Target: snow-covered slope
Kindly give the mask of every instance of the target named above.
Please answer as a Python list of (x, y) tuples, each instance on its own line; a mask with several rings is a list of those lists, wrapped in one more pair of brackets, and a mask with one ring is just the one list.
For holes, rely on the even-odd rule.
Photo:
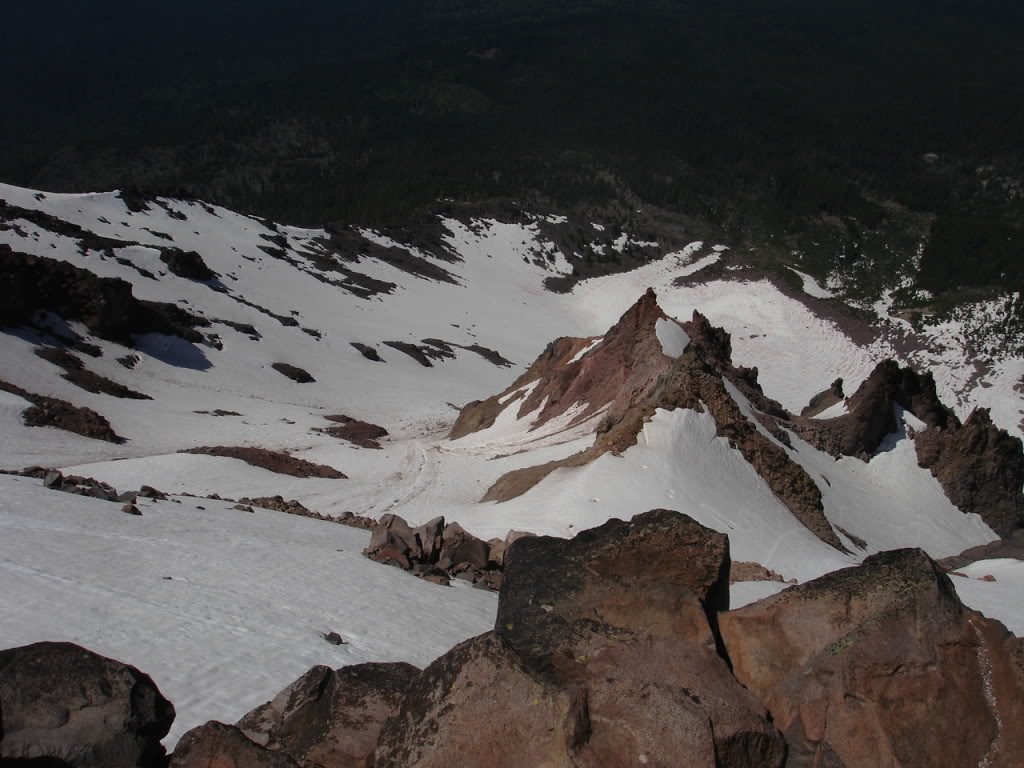
[[(514, 223), (485, 219), (439, 218), (423, 231), (305, 230), (280, 226), (200, 202), (160, 198), (140, 205), (115, 194), (61, 195), (0, 186), (0, 245), (129, 282), (137, 299), (171, 303), (208, 322), (195, 342), (153, 333), (137, 337), (132, 346), (93, 334), (84, 322), (43, 315), (0, 333), (0, 380), (35, 395), (54, 397), (99, 412), (126, 442), (112, 443), (21, 422), (28, 400), (0, 389), (0, 467), (53, 466), (128, 490), (147, 484), (170, 493), (233, 498), (281, 495), (328, 516), (396, 513), (417, 524), (441, 514), (485, 539), (515, 529), (563, 535), (655, 507), (674, 508), (730, 535), (733, 559), (756, 562), (801, 581), (891, 547), (922, 546), (936, 558), (994, 538), (985, 523), (954, 508), (932, 476), (917, 465), (904, 427), (872, 461), (835, 460), (793, 435), (793, 455), (821, 490), (828, 522), (841, 530), (848, 554), (828, 545), (799, 522), (703, 412), (660, 409), (644, 427), (636, 445), (579, 467), (558, 469), (526, 493), (505, 503), (479, 502), (488, 487), (508, 472), (573, 456), (590, 445), (604, 412), (588, 413), (581, 403), (534, 429), (537, 412), (520, 415), (515, 392), (492, 426), (452, 441), (446, 438), (462, 406), (504, 391), (558, 335), (585, 338), (570, 363), (587, 359), (626, 309), (652, 285), (666, 314), (685, 320), (697, 309), (731, 334), (736, 364), (758, 367), (764, 392), (795, 412), (839, 376), (851, 393), (886, 356), (934, 367), (940, 394), (963, 418), (975, 404), (991, 405), (996, 424), (1020, 434), (1022, 361), (1012, 357), (964, 374), (970, 351), (951, 328), (922, 337), (896, 323), (868, 336), (848, 333), (830, 314), (818, 288), (805, 297), (732, 267), (728, 248), (696, 243), (632, 271), (578, 281), (568, 294), (549, 291), (544, 281), (569, 275), (572, 266), (547, 233), (559, 220), (524, 214)], [(0, 647), (43, 639), (70, 639), (144, 667), (180, 709), (175, 734), (208, 717), (229, 718), (264, 700), (312, 664), (398, 658), (419, 664), (493, 623), (494, 596), (473, 589), (446, 590), (360, 558), (367, 533), (268, 511), (240, 512), (231, 503), (187, 498), (145, 506), (141, 519), (123, 514), (112, 504), (45, 490), (38, 480), (0, 477)], [(297, 478), (222, 457), (178, 452), (210, 445), (263, 447), (336, 468), (349, 479)], [(126, 399), (84, 390), (35, 351), (76, 337), (99, 354), (72, 350), (87, 370), (152, 398)], [(345, 414), (388, 429), (380, 451), (326, 435), (332, 414)], [(173, 249), (195, 253), (217, 279), (191, 280), (172, 271)], [(676, 358), (691, 340), (666, 324), (660, 347)], [(271, 367), (282, 362), (303, 369), (316, 381), (299, 384)], [(329, 647), (317, 634), (332, 629), (350, 638), (347, 647)], [(609, 254), (632, 243), (629, 233), (609, 233)], [(738, 587), (741, 602), (777, 587)]]

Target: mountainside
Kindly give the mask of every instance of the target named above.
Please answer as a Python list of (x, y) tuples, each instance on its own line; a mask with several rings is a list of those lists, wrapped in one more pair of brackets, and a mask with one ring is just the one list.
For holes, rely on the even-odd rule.
[[(1017, 298), (980, 302), (956, 317), (919, 322), (845, 303), (808, 275), (785, 277), (733, 243), (684, 242), (681, 231), (664, 241), (612, 221), (569, 219), (541, 210), (449, 205), (443, 215), (410, 220), (406, 227), (300, 229), (194, 200), (131, 193), (50, 194), (3, 185), (0, 189), (0, 431), (0, 468), (40, 467), (26, 477), (0, 476), (0, 572), (19, 588), (0, 593), (0, 646), (67, 638), (146, 669), (180, 709), (170, 740), (207, 718), (239, 717), (312, 665), (399, 660), (424, 665), (454, 644), (493, 627), (497, 602), (485, 591), (448, 591), (360, 557), (369, 535), (316, 517), (366, 525), (393, 514), (417, 528), (443, 515), (480, 539), (505, 539), (511, 530), (563, 537), (650, 509), (672, 509), (728, 537), (735, 573), (748, 574), (731, 587), (733, 608), (900, 547), (919, 547), (935, 559), (1018, 537), (1022, 525), (1024, 356), (1010, 344), (982, 342), (1012, 324)], [(983, 582), (967, 565), (952, 581), (965, 602), (1024, 632), (1024, 617), (1009, 596), (1018, 571)], [(329, 631), (341, 633), (344, 646), (324, 643)]]

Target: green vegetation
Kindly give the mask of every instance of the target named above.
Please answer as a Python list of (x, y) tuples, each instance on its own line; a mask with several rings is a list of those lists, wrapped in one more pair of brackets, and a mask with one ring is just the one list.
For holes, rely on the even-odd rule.
[(1020, 288), (1024, 282), (1020, 231), (1024, 223), (1024, 162), (1017, 151), (1024, 127), (1023, 5), (1013, 0), (560, 0), (370, 0), (230, 3), (184, 0), (157, 8), (124, 2), (78, 3), (63, 0), (38, 8), (17, 8), (5, 24), (12, 40), (0, 50), (9, 106), (0, 125), (0, 180), (48, 189), (95, 189), (132, 186), (156, 190), (182, 190), (244, 210), (299, 224), (396, 222), (442, 198), (476, 201), (500, 198), (572, 211), (624, 216), (641, 206), (698, 231), (713, 230), (736, 245), (757, 247), (820, 277), (837, 268), (849, 275), (849, 295), (866, 300), (925, 243), (920, 286), (938, 295), (961, 287)]

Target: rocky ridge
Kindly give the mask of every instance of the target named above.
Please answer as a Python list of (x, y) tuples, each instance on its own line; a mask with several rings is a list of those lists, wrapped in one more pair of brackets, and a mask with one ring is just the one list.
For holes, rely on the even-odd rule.
[[(639, 433), (658, 409), (685, 408), (712, 414), (719, 434), (760, 474), (777, 498), (816, 536), (837, 549), (846, 549), (826, 518), (821, 489), (796, 458), (791, 434), (835, 458), (851, 456), (867, 461), (879, 451), (885, 438), (901, 429), (899, 417), (904, 411), (924, 424), (913, 434), (920, 466), (930, 469), (951, 501), (964, 513), (978, 513), (995, 532), (1003, 537), (1024, 526), (1024, 451), (1019, 440), (993, 425), (986, 410), (980, 408), (963, 423), (938, 398), (933, 377), (888, 360), (880, 363), (850, 398), (843, 399), (841, 380), (815, 398), (803, 414), (819, 414), (830, 405), (845, 402), (846, 414), (830, 418), (791, 414), (761, 389), (757, 369), (734, 365), (729, 335), (695, 310), (690, 320), (681, 323), (665, 315), (651, 289), (600, 339), (560, 338), (551, 343), (523, 375), (497, 396), (465, 405), (449, 435), (454, 440), (490, 427), (506, 408), (515, 408), (518, 419), (531, 415), (531, 431), (568, 414), (570, 427), (594, 419), (594, 442), (589, 448), (566, 458), (512, 471), (494, 481), (481, 500), (502, 502), (523, 494), (557, 468), (582, 466), (607, 453), (619, 454), (635, 444)], [(685, 348), (675, 357), (665, 353), (659, 329), (674, 327), (686, 336)]]

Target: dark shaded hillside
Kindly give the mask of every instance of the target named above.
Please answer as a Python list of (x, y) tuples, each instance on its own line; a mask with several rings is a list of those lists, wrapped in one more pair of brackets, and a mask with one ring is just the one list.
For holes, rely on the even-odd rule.
[[(145, 7), (113, 1), (97, 4), (58, 2), (9, 10), (0, 58), (13, 108), (0, 123), (0, 179), (62, 191), (135, 186), (161, 190), (181, 189), (284, 221), (309, 224), (338, 220), (378, 223), (398, 220), (441, 197), (476, 200), (502, 197), (621, 215), (643, 202), (718, 230), (735, 242), (779, 245), (779, 254), (800, 250), (812, 271), (823, 272), (838, 258), (880, 266), (889, 250), (906, 257), (932, 232), (980, 230), (966, 248), (938, 245), (925, 250), (925, 287), (940, 293), (954, 285), (1020, 285), (1024, 272), (1017, 236), (1024, 221), (1020, 184), (1024, 171), (1016, 146), (1024, 130), (1024, 44), (1019, 37), (1024, 7), (1008, 0), (915, 0), (820, 3), (809, 0), (622, 0), (370, 2), (182, 2)], [(999, 269), (974, 270), (960, 265), (995, 262)]]

